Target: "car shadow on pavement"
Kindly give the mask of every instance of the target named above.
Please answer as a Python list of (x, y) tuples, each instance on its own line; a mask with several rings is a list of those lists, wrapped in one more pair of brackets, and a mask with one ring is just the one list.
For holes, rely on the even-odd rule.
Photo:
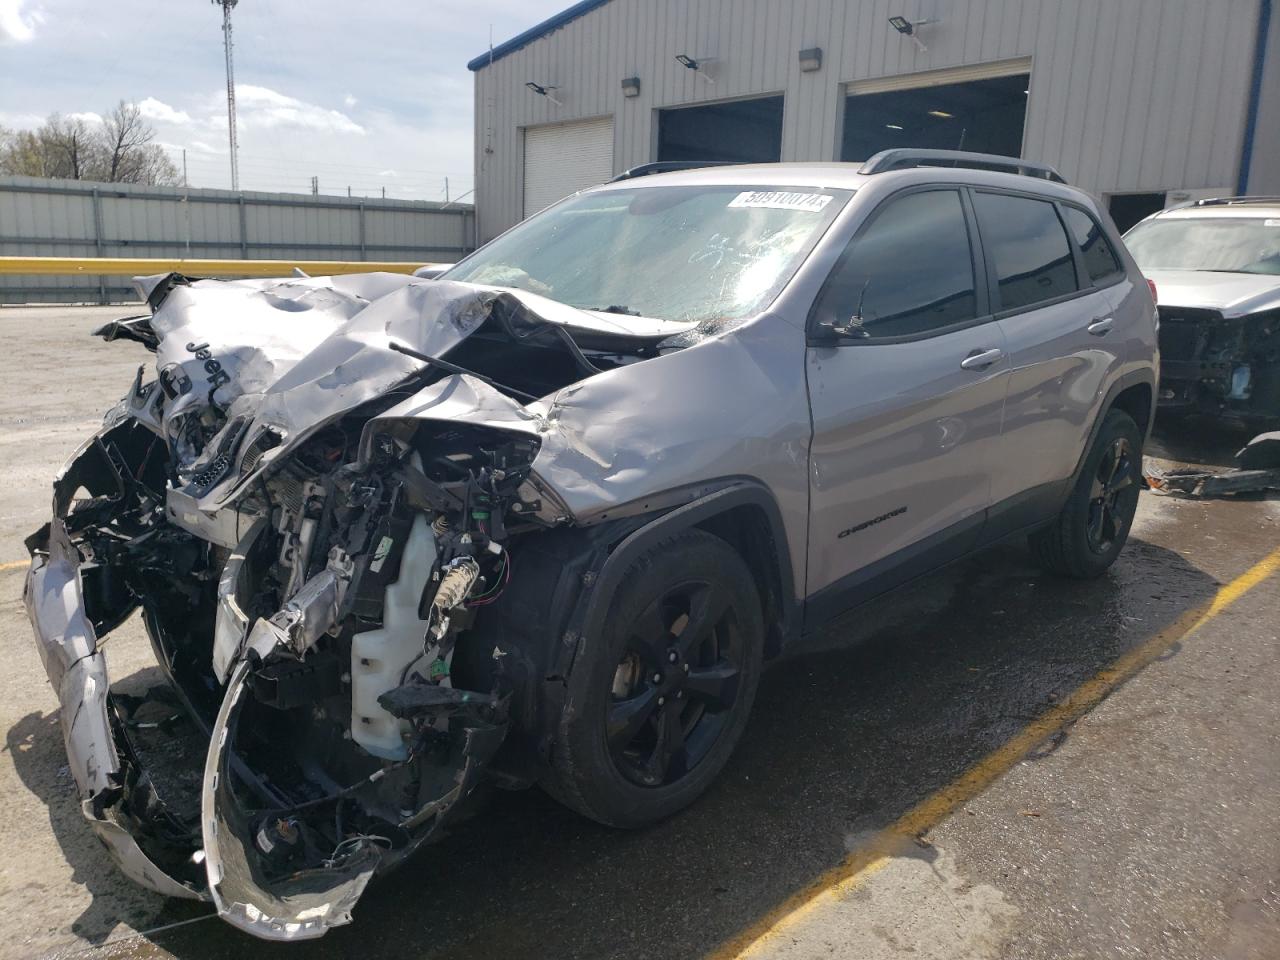
[[(748, 730), (727, 769), (707, 794), (687, 811), (647, 831), (608, 830), (565, 810), (537, 790), (487, 795), (481, 810), (444, 840), (370, 888), (349, 925), (307, 945), (261, 944), (214, 920), (158, 933), (113, 956), (241, 957), (416, 957), (698, 957), (730, 937), (845, 857), (860, 839), (886, 826), (993, 750), (1086, 679), (1211, 597), (1218, 585), (1177, 553), (1134, 539), (1111, 574), (1093, 583), (1059, 580), (1039, 572), (1022, 547), (1001, 547), (923, 580), (848, 615), (795, 655), (766, 670)], [(97, 850), (91, 856), (75, 838), (88, 836), (66, 783), (49, 802), (54, 829), (96, 902), (86, 916), (99, 923), (97, 897), (124, 884)], [(61, 751), (57, 727), (47, 718), (27, 718), (9, 736)], [(199, 907), (180, 903), (169, 916), (195, 916)], [(30, 785), (47, 798), (52, 784)]]

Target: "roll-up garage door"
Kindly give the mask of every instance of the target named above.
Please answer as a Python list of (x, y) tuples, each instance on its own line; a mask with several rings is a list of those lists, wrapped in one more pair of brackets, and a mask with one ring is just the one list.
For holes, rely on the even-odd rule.
[(523, 213), (526, 217), (577, 191), (609, 180), (613, 175), (613, 118), (605, 118), (586, 121), (525, 128), (524, 145), (524, 190)]

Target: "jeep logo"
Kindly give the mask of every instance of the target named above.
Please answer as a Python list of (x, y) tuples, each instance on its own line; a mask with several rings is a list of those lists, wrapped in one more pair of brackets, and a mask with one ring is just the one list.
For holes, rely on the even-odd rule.
[(218, 360), (213, 358), (210, 352), (208, 343), (197, 344), (188, 343), (185, 348), (195, 355), (196, 359), (204, 362), (204, 369), (209, 375), (206, 380), (210, 385), (211, 391), (230, 382), (230, 378)]

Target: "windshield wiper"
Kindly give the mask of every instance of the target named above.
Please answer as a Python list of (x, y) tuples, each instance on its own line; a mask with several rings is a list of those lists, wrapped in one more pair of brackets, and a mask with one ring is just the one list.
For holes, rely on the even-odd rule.
[(467, 375), (475, 378), (498, 390), (511, 393), (530, 401), (536, 401), (538, 397), (510, 386), (501, 384), (492, 379), (477, 372), (442, 359), (425, 354), (393, 341), (389, 345), (391, 350), (398, 352), (418, 360), (428, 365), (456, 375)]

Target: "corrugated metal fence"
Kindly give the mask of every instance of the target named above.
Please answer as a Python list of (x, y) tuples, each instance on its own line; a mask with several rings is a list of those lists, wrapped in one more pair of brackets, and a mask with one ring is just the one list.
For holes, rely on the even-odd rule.
[[(454, 261), (474, 247), (474, 211), (470, 205), (371, 198), (356, 198), (112, 184), (20, 177), (0, 177), (0, 256), (36, 256), (347, 260)], [(0, 276), (0, 303), (88, 301), (104, 302), (135, 298), (125, 277)]]

